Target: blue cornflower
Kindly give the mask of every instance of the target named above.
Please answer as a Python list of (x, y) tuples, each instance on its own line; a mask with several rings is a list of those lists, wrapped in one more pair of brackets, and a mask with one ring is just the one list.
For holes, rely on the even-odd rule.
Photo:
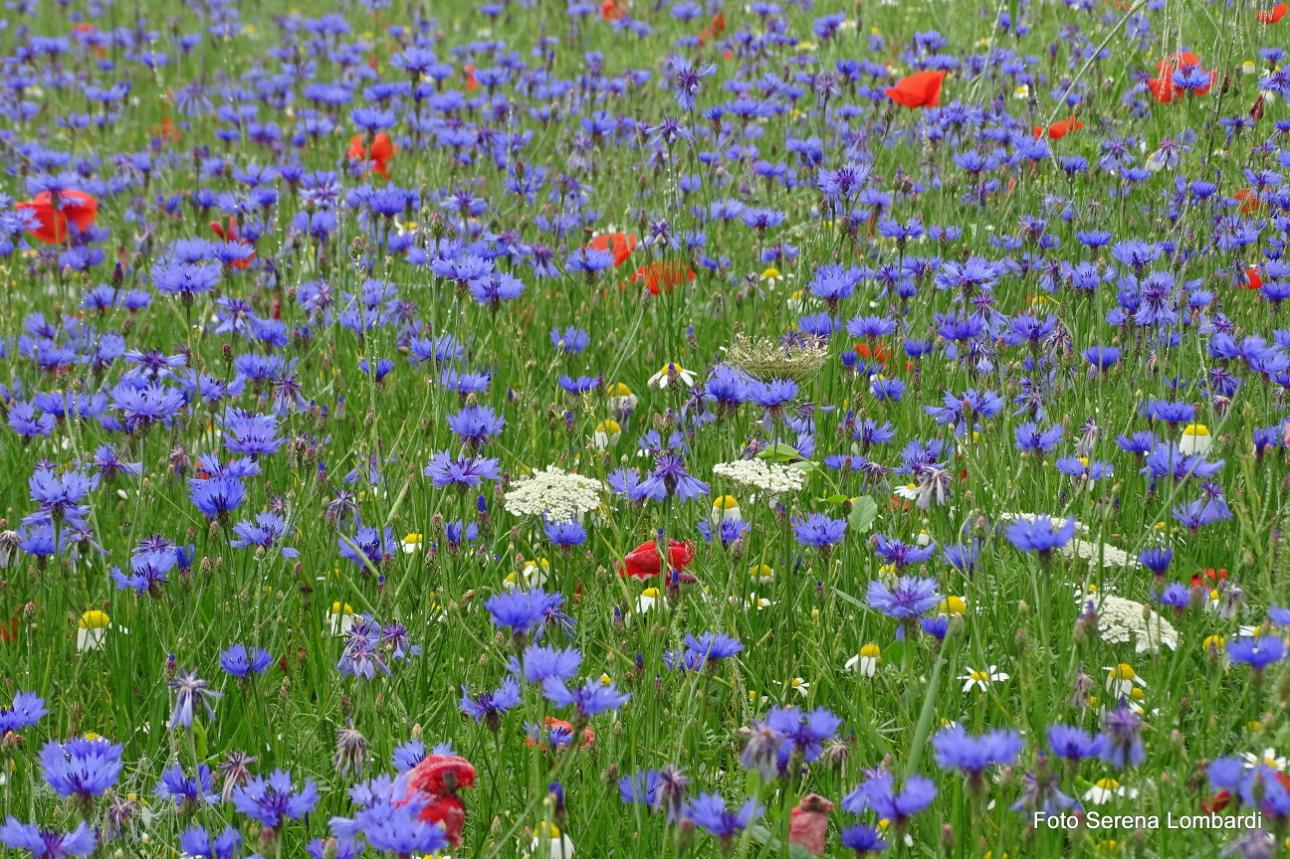
[(922, 563), (930, 559), (937, 548), (934, 542), (922, 547), (905, 543), (901, 541), (888, 538), (880, 532), (876, 537), (876, 543), (875, 552), (888, 563), (893, 565), (899, 570), (905, 567)]
[(462, 696), (460, 700), (460, 710), (476, 722), (486, 722), (491, 729), (496, 730), (500, 724), (500, 716), (517, 706), (522, 699), (519, 685), (514, 678), (507, 676), (495, 692), (471, 696), (466, 686), (462, 685)]
[(434, 485), (438, 488), (454, 487), (460, 490), (481, 485), (484, 480), (497, 481), (501, 476), (496, 459), (477, 457), (459, 457), (455, 459), (446, 451), (434, 455), (423, 473), (426, 477), (430, 477)]
[(563, 329), (553, 328), (550, 333), (550, 337), (553, 347), (559, 352), (566, 354), (577, 354), (586, 349), (590, 340), (588, 332), (578, 328), (570, 326)]
[(544, 526), (544, 532), (547, 538), (553, 545), (565, 550), (584, 544), (588, 536), (584, 527), (576, 521), (560, 522), (545, 521)]
[(275, 454), (284, 442), (278, 435), (277, 416), (256, 414), (234, 409), (225, 423), (224, 446), (227, 451), (253, 458)]
[(937, 605), (941, 598), (938, 589), (938, 582), (933, 578), (921, 578), (909, 576), (899, 577), (895, 587), (890, 587), (882, 581), (876, 580), (870, 582), (867, 591), (867, 602), (869, 607), (904, 623), (922, 615)]
[(724, 850), (732, 845), (735, 838), (755, 819), (761, 815), (764, 809), (755, 799), (749, 799), (736, 811), (727, 809), (723, 797), (714, 793), (702, 793), (686, 805), (682, 816), (692, 821), (697, 826), (720, 840)]
[(207, 719), (213, 720), (215, 716), (212, 702), (221, 698), (223, 693), (211, 689), (208, 682), (198, 677), (195, 671), (185, 671), (181, 670), (175, 677), (167, 682), (167, 686), (176, 693), (176, 704), (167, 725), (170, 730), (182, 727), (191, 727), (196, 709), (199, 705), (204, 709)]
[(317, 788), (312, 780), (307, 780), (299, 790), (294, 790), (290, 774), (282, 770), (275, 770), (267, 777), (254, 777), (245, 784), (234, 789), (231, 797), (233, 805), (238, 812), (272, 830), (279, 830), (287, 821), (301, 819), (312, 810), (318, 799)]
[(210, 768), (204, 764), (198, 766), (197, 778), (189, 778), (180, 764), (174, 764), (164, 770), (155, 788), (156, 795), (161, 798), (173, 800), (176, 806), (187, 806), (191, 808), (200, 802), (217, 802), (218, 796), (213, 790), (213, 780)]
[(583, 655), (574, 648), (560, 649), (545, 646), (531, 645), (524, 650), (521, 658), (522, 666), (512, 666), (513, 673), (521, 674), (525, 681), (531, 683), (540, 683), (548, 679), (568, 680), (577, 675)]
[(351, 539), (343, 536), (338, 537), (339, 556), (348, 559), (366, 572), (369, 564), (378, 568), (398, 553), (399, 543), (388, 526), (381, 531), (373, 527), (360, 526)]
[(1060, 442), (1064, 434), (1064, 428), (1060, 425), (1055, 425), (1045, 430), (1040, 428), (1034, 422), (1025, 422), (1014, 429), (1016, 448), (1023, 453), (1033, 453), (1037, 455), (1042, 455), (1051, 452)]
[(979, 542), (974, 541), (971, 545), (947, 544), (941, 547), (942, 557), (949, 566), (970, 576), (974, 573), (980, 557)]
[(1277, 635), (1265, 635), (1263, 636), (1243, 636), (1237, 637), (1228, 642), (1227, 649), (1228, 656), (1233, 662), (1247, 664), (1258, 674), (1271, 665), (1283, 659), (1286, 651), (1285, 642)]
[(1104, 372), (1112, 368), (1120, 359), (1120, 350), (1116, 347), (1104, 346), (1096, 346), (1085, 349), (1081, 355), (1091, 368)]
[(1074, 519), (1068, 519), (1060, 523), (1055, 522), (1049, 516), (1041, 515), (1032, 519), (1019, 518), (1008, 527), (1006, 534), (1007, 538), (1020, 552), (1037, 552), (1041, 560), (1048, 559), (1053, 551), (1067, 545), (1074, 537), (1076, 524)]
[(40, 464), (33, 472), (28, 482), (31, 499), (39, 505), (38, 512), (24, 518), (23, 522), (28, 525), (65, 523), (72, 528), (81, 529), (88, 527), (85, 518), (89, 512), (89, 507), (83, 503), (91, 491), (99, 486), (98, 474), (85, 474), (75, 469), (59, 474)]
[(871, 393), (876, 400), (881, 401), (899, 402), (906, 388), (905, 383), (899, 379), (891, 378), (875, 378), (871, 383), (870, 387)]
[(1102, 734), (1094, 735), (1079, 727), (1062, 724), (1054, 724), (1048, 729), (1047, 736), (1053, 754), (1075, 764), (1086, 758), (1100, 757), (1105, 752), (1106, 742)]
[(232, 677), (242, 679), (264, 672), (273, 661), (272, 656), (266, 651), (257, 647), (249, 648), (242, 644), (234, 644), (221, 653), (219, 661), (222, 669)]
[[(234, 539), (229, 542), (232, 547), (241, 548), (254, 546), (266, 549), (273, 548), (290, 535), (285, 518), (278, 514), (270, 512), (263, 512), (256, 514), (254, 521), (246, 520), (233, 525)], [(282, 557), (292, 559), (299, 556), (299, 551), (293, 547), (282, 546), (278, 549)]]
[(1136, 765), (1144, 759), (1145, 753), (1140, 734), (1142, 722), (1141, 718), (1129, 707), (1121, 701), (1115, 710), (1107, 710), (1102, 715), (1102, 736), (1105, 742), (1101, 752), (1101, 758), (1118, 769)]
[(976, 736), (968, 734), (961, 725), (954, 725), (939, 732), (931, 739), (937, 764), (944, 769), (958, 769), (968, 777), (970, 786), (976, 789), (984, 787), (983, 772), (991, 766), (1011, 764), (1025, 745), (1019, 734), (1010, 730), (991, 730)]
[(6, 734), (19, 732), (39, 722), (48, 712), (44, 699), (31, 692), (17, 692), (14, 697), (11, 706), (7, 708), (0, 708), (0, 741)]
[(605, 684), (595, 679), (589, 679), (580, 687), (569, 689), (564, 682), (554, 678), (549, 678), (542, 683), (543, 696), (557, 707), (573, 706), (579, 717), (584, 718), (617, 709), (631, 699), (629, 694), (619, 692), (612, 683)]
[(425, 822), (419, 815), (424, 805), (417, 800), (406, 804), (382, 798), (359, 812), (353, 822), (355, 829), (366, 837), (368, 843), (378, 851), (392, 853), (398, 856), (410, 856), (427, 852), (436, 853), (449, 845), (443, 824)]
[(243, 840), (241, 833), (231, 827), (227, 827), (220, 835), (212, 837), (201, 826), (192, 826), (184, 831), (179, 838), (180, 847), (183, 853), (196, 859), (233, 859)]
[(842, 800), (842, 810), (857, 816), (867, 809), (872, 809), (880, 819), (886, 818), (898, 832), (912, 816), (930, 805), (937, 795), (935, 784), (929, 779), (920, 775), (911, 775), (899, 792), (895, 789), (893, 776), (889, 773), (880, 772), (866, 780)]
[(207, 519), (226, 519), (229, 513), (237, 509), (245, 499), (245, 489), (241, 479), (230, 475), (206, 478), (190, 478), (190, 499)]
[(1080, 457), (1061, 457), (1056, 460), (1055, 467), (1062, 473), (1072, 477), (1087, 479), (1090, 483), (1109, 478), (1115, 473), (1113, 467), (1107, 463)]
[(841, 833), (840, 842), (842, 846), (854, 851), (857, 858), (880, 852), (886, 849), (887, 844), (882, 838), (878, 830), (868, 825), (858, 824), (844, 828)]
[(70, 834), (42, 829), (34, 824), (24, 824), (10, 816), (0, 828), (0, 843), (13, 850), (26, 851), (32, 859), (61, 859), (61, 857), (89, 856), (98, 848), (98, 841), (94, 831), (88, 824), (81, 822)]
[(482, 405), (471, 405), (454, 415), (449, 416), (447, 421), (450, 428), (462, 442), (477, 451), (493, 436), (501, 432), (505, 425), (505, 419), (495, 414), (490, 407)]
[(792, 527), (796, 540), (803, 545), (826, 549), (843, 540), (847, 529), (846, 519), (833, 519), (821, 513), (813, 513), (793, 521)]
[(509, 629), (513, 638), (520, 642), (539, 630), (552, 615), (559, 612), (563, 602), (563, 594), (549, 594), (540, 588), (526, 591), (516, 590), (492, 596), (486, 601), (485, 606), (489, 612), (494, 626)]
[(739, 639), (719, 633), (705, 632), (697, 637), (689, 633), (684, 640), (684, 651), (680, 653), (669, 652), (664, 655), (664, 662), (671, 668), (682, 668), (686, 670), (698, 670), (713, 664), (721, 660), (733, 657), (743, 651), (744, 647)]
[(634, 502), (648, 498), (659, 501), (664, 500), (671, 494), (684, 502), (708, 493), (709, 487), (707, 483), (692, 476), (686, 471), (683, 460), (678, 456), (668, 453), (657, 457), (654, 470), (627, 494)]
[(101, 738), (92, 740), (77, 738), (64, 743), (48, 742), (42, 749), (39, 756), (45, 780), (58, 795), (87, 802), (114, 786), (122, 768), (122, 746)]
[(619, 794), (623, 802), (629, 804), (642, 804), (652, 809), (656, 808), (659, 803), (660, 792), (663, 785), (662, 779), (658, 771), (650, 770), (637, 772), (621, 777), (618, 783)]
[(1157, 576), (1163, 576), (1170, 565), (1173, 554), (1172, 550), (1166, 547), (1152, 547), (1141, 551), (1138, 558), (1141, 564)]

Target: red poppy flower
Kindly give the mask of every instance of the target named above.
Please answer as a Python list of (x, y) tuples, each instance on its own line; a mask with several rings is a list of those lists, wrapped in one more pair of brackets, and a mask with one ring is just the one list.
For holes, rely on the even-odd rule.
[(604, 0), (601, 6), (601, 16), (604, 21), (614, 21), (619, 20), (624, 16), (626, 4), (625, 0)]
[(1259, 23), (1270, 25), (1279, 22), (1286, 14), (1290, 9), (1290, 5), (1284, 2), (1276, 4), (1270, 11), (1260, 11), (1256, 13), (1256, 17)]
[(97, 200), (91, 194), (77, 190), (67, 189), (59, 192), (56, 201), (49, 191), (43, 191), (30, 200), (17, 203), (16, 208), (33, 210), (39, 223), (38, 227), (27, 232), (45, 244), (60, 244), (66, 240), (69, 222), (75, 225), (78, 231), (84, 232), (94, 225), (97, 214)]
[(0, 623), (0, 643), (7, 644), (16, 644), (18, 640), (19, 626), (19, 621), (17, 617), (11, 617), (7, 624)]
[(360, 160), (369, 163), (372, 170), (383, 178), (389, 179), (388, 167), (389, 163), (397, 152), (397, 148), (386, 133), (382, 132), (375, 135), (369, 147), (366, 143), (364, 135), (356, 135), (351, 138), (347, 156), (351, 160)]
[(943, 71), (920, 71), (902, 78), (895, 86), (886, 89), (885, 93), (892, 102), (908, 108), (934, 107), (939, 105), (941, 87), (947, 73)]
[(465, 88), (466, 92), (471, 92), (479, 88), (479, 83), (476, 77), (476, 67), (472, 64), (466, 64), (462, 70), (465, 77)]
[(616, 232), (598, 235), (588, 243), (587, 248), (612, 253), (615, 268), (626, 261), (636, 248), (637, 244), (637, 238), (634, 234)]
[[(1054, 123), (1049, 126), (1046, 133), (1049, 139), (1057, 140), (1076, 130), (1083, 128), (1083, 122), (1072, 116), (1066, 119)], [(1045, 130), (1040, 126), (1035, 126), (1033, 130), (1034, 137), (1037, 139), (1044, 136)]]
[(710, 21), (708, 25), (699, 33), (698, 40), (701, 45), (720, 36), (726, 30), (726, 20), (723, 12), (718, 12)]
[[(548, 716), (543, 719), (543, 726), (548, 729), (559, 728), (566, 732), (572, 737), (573, 733), (573, 725), (567, 721)], [(588, 727), (583, 729), (581, 742), (578, 748), (587, 748), (594, 745), (596, 737), (595, 732)], [(525, 737), (525, 745), (530, 748), (537, 748), (542, 751), (547, 751), (547, 745), (539, 743), (531, 737)]]
[[(621, 576), (647, 579), (659, 575), (661, 568), (660, 557), (655, 541), (651, 540), (643, 543), (627, 554), (619, 570)], [(693, 547), (688, 543), (669, 539), (668, 554), (670, 568), (682, 570), (692, 562), (694, 555)]]
[(1255, 192), (1248, 188), (1243, 188), (1234, 192), (1233, 196), (1240, 204), (1240, 212), (1243, 214), (1252, 214), (1260, 208), (1262, 202)]
[(1231, 796), (1229, 792), (1225, 790), (1221, 790), (1212, 797), (1201, 802), (1202, 809), (1208, 814), (1215, 814), (1219, 813), (1228, 807), (1231, 803)]
[(1251, 266), (1246, 269), (1244, 273), (1244, 280), (1239, 286), (1244, 289), (1255, 290), (1260, 290), (1263, 284), (1261, 277), (1257, 267)]
[(808, 794), (790, 811), (789, 843), (803, 847), (811, 854), (822, 855), (825, 851), (825, 844), (829, 823), (828, 814), (834, 810), (834, 804), (825, 797), (815, 794)]
[(675, 287), (695, 279), (696, 273), (681, 261), (657, 261), (641, 267), (631, 276), (630, 281), (634, 284), (644, 284), (652, 294), (671, 293)]
[(862, 342), (855, 345), (854, 350), (858, 356), (866, 360), (874, 361), (881, 364), (885, 364), (889, 357), (889, 350), (886, 344), (881, 340), (871, 346), (869, 343)]
[(217, 221), (211, 221), (209, 226), (213, 233), (226, 242), (244, 245), (252, 249), (252, 253), (246, 258), (235, 260), (230, 263), (236, 269), (246, 269), (255, 258), (254, 245), (249, 241), (241, 238), (236, 217), (230, 217), (226, 226)]
[(455, 794), (459, 789), (475, 786), (476, 772), (472, 764), (461, 756), (448, 754), (446, 755), (429, 755), (424, 759), (411, 771), (409, 782), (414, 789), (439, 796)]
[[(1157, 63), (1157, 76), (1148, 80), (1147, 85), (1153, 96), (1160, 102), (1166, 104), (1171, 103), (1180, 93), (1173, 81), (1174, 73), (1180, 70), (1200, 66), (1200, 59), (1191, 51), (1182, 51), (1173, 54)], [(1196, 95), (1202, 96), (1208, 93), (1217, 77), (1216, 71), (1208, 71), (1209, 84), (1194, 90)]]
[(1212, 568), (1208, 568), (1193, 575), (1190, 580), (1191, 587), (1196, 587), (1204, 585), (1213, 585), (1224, 582), (1229, 572), (1224, 568), (1216, 570)]
[(461, 842), (461, 832), (464, 826), (466, 811), (465, 803), (458, 796), (435, 796), (423, 805), (418, 815), (419, 820), (432, 824), (440, 824), (443, 828), (445, 837), (452, 847), (458, 847)]

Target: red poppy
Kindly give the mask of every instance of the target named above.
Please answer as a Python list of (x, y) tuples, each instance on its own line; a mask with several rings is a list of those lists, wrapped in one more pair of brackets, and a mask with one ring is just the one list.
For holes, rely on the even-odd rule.
[(418, 818), (426, 823), (439, 824), (443, 827), (445, 837), (452, 847), (458, 847), (461, 842), (461, 832), (464, 826), (466, 811), (465, 803), (458, 796), (434, 796), (420, 810)]
[(1284, 2), (1276, 4), (1270, 11), (1260, 11), (1256, 13), (1256, 17), (1259, 23), (1266, 24), (1274, 24), (1280, 21), (1290, 9), (1290, 5)]
[(479, 88), (479, 83), (476, 77), (476, 67), (472, 64), (466, 64), (462, 70), (465, 77), (465, 88), (466, 92), (471, 92)]
[[(1147, 85), (1153, 96), (1160, 102), (1166, 104), (1170, 103), (1178, 96), (1179, 92), (1173, 81), (1174, 72), (1181, 70), (1200, 66), (1200, 59), (1191, 51), (1182, 51), (1173, 54), (1157, 63), (1157, 76), (1148, 80)], [(1216, 71), (1208, 71), (1209, 84), (1194, 90), (1196, 95), (1202, 96), (1208, 93), (1217, 77)]]
[(941, 87), (947, 73), (943, 71), (920, 71), (902, 78), (895, 86), (886, 89), (885, 93), (892, 102), (908, 108), (934, 107), (939, 105)]
[(351, 138), (347, 156), (351, 160), (360, 160), (368, 162), (372, 170), (383, 178), (389, 179), (388, 167), (389, 163), (397, 152), (397, 148), (386, 133), (382, 132), (375, 135), (369, 147), (365, 141), (364, 135), (356, 135)]
[[(557, 728), (561, 729), (572, 737), (574, 732), (573, 725), (567, 721), (548, 716), (543, 719), (543, 726), (548, 729)], [(579, 745), (580, 748), (587, 748), (594, 745), (596, 737), (595, 732), (588, 727), (583, 729), (582, 736), (582, 741)], [(539, 743), (529, 735), (525, 740), (526, 747), (537, 748), (542, 751), (547, 751), (547, 745)]]
[(829, 823), (828, 814), (834, 810), (834, 804), (826, 798), (817, 794), (808, 794), (790, 811), (789, 843), (800, 846), (810, 853), (816, 855), (822, 855), (825, 851), (825, 844)]
[(464, 757), (450, 755), (429, 755), (411, 771), (409, 778), (409, 793), (405, 801), (415, 798), (424, 803), (418, 815), (419, 819), (431, 823), (439, 823), (443, 825), (446, 837), (453, 847), (459, 846), (461, 829), (464, 825), (466, 810), (464, 802), (456, 795), (458, 790), (475, 785), (476, 770)]
[(1206, 800), (1202, 800), (1201, 804), (1203, 811), (1208, 814), (1218, 814), (1228, 807), (1231, 803), (1232, 798), (1229, 792), (1225, 790), (1221, 790), (1211, 798)]
[(723, 12), (718, 12), (710, 21), (708, 25), (699, 33), (698, 40), (701, 45), (720, 36), (726, 30), (726, 20)]
[(246, 269), (255, 258), (254, 246), (252, 242), (241, 238), (236, 217), (230, 217), (226, 226), (217, 221), (210, 221), (209, 226), (213, 233), (226, 242), (244, 245), (252, 249), (252, 254), (242, 259), (234, 260), (229, 264), (236, 269)]
[[(621, 576), (645, 579), (657, 576), (661, 569), (660, 557), (655, 541), (651, 540), (643, 543), (628, 553), (620, 567), (619, 572)], [(694, 557), (694, 550), (689, 543), (669, 539), (668, 554), (670, 568), (682, 570), (690, 564)]]
[[(1076, 130), (1083, 128), (1083, 122), (1072, 116), (1066, 119), (1054, 123), (1049, 126), (1046, 133), (1049, 139), (1057, 140)], [(1045, 130), (1040, 126), (1034, 126), (1033, 131), (1034, 137), (1037, 139), (1044, 136)]]
[(7, 624), (0, 624), (0, 643), (7, 644), (16, 644), (18, 640), (19, 626), (19, 621), (17, 617), (12, 617)]
[(1252, 214), (1260, 208), (1261, 204), (1261, 200), (1254, 191), (1248, 188), (1243, 188), (1236, 191), (1233, 196), (1240, 204), (1240, 212), (1243, 214)]
[(872, 346), (868, 343), (862, 342), (855, 345), (854, 349), (857, 355), (866, 360), (874, 361), (881, 364), (885, 364), (889, 357), (889, 349), (883, 341), (879, 341)]
[(681, 261), (657, 261), (641, 267), (631, 276), (630, 281), (634, 284), (644, 284), (652, 294), (671, 293), (675, 287), (695, 279), (696, 273)]
[(1195, 587), (1206, 585), (1212, 586), (1224, 581), (1229, 573), (1224, 567), (1217, 570), (1212, 568), (1208, 568), (1193, 575), (1190, 580), (1190, 586)]
[(626, 10), (626, 4), (625, 0), (604, 0), (601, 6), (601, 16), (604, 21), (613, 21), (620, 20), (623, 16)]
[(637, 238), (634, 234), (616, 232), (598, 235), (588, 243), (587, 248), (602, 251), (612, 252), (615, 268), (626, 261), (636, 248), (637, 244)]
[(1240, 288), (1252, 290), (1261, 290), (1263, 283), (1258, 268), (1254, 266), (1250, 266), (1245, 270), (1243, 281), (1239, 284)]
[(57, 199), (48, 191), (41, 192), (31, 200), (17, 203), (16, 208), (33, 210), (40, 226), (27, 232), (45, 244), (60, 244), (66, 240), (69, 222), (75, 225), (77, 231), (84, 232), (94, 225), (97, 214), (97, 199), (90, 194), (77, 190), (66, 189), (58, 192)]

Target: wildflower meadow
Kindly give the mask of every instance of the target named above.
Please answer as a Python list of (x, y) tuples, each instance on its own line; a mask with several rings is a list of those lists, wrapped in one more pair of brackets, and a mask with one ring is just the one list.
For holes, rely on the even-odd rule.
[(657, 859), (860, 857), (1269, 857), (1290, 855), (1290, 551), (1290, 328), (1279, 307), (1290, 295), (1290, 5), (1253, 0), (322, 0), (4, 0), (0, 34), (0, 857), (125, 859)]

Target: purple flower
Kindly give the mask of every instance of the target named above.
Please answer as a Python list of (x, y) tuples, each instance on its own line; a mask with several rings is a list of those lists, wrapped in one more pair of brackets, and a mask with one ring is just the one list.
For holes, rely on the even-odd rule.
[(691, 820), (697, 826), (720, 840), (724, 847), (729, 847), (737, 835), (747, 828), (752, 821), (761, 815), (764, 809), (755, 799), (749, 799), (736, 811), (727, 809), (723, 797), (714, 793), (702, 793), (684, 807), (683, 816)]
[(49, 742), (42, 748), (39, 757), (46, 781), (59, 796), (87, 801), (105, 792), (115, 784), (122, 768), (122, 746), (101, 738), (92, 740), (77, 738), (64, 743)]
[(94, 832), (88, 824), (81, 822), (70, 834), (42, 829), (33, 824), (23, 824), (13, 817), (8, 817), (0, 830), (0, 842), (10, 849), (26, 851), (32, 859), (60, 859), (60, 857), (89, 856), (97, 849), (98, 843)]
[(48, 712), (44, 699), (31, 692), (17, 692), (14, 697), (11, 706), (7, 708), (0, 708), (0, 741), (8, 733), (16, 733), (39, 722)]
[(794, 521), (792, 526), (795, 538), (803, 545), (826, 549), (839, 542), (844, 538), (847, 528), (846, 519), (832, 519), (821, 513), (813, 513)]
[(893, 777), (890, 773), (880, 772), (866, 780), (842, 800), (842, 809), (850, 814), (858, 815), (867, 809), (872, 809), (878, 817), (888, 819), (894, 827), (900, 828), (915, 814), (929, 806), (938, 793), (932, 780), (920, 775), (911, 775), (900, 791), (895, 790)]
[(583, 686), (569, 689), (563, 681), (553, 678), (548, 678), (542, 682), (543, 696), (557, 707), (574, 707), (579, 717), (583, 718), (618, 709), (630, 699), (630, 695), (618, 691), (612, 683), (606, 684), (594, 679), (588, 679)]
[(181, 851), (195, 859), (233, 859), (242, 842), (242, 834), (231, 827), (227, 827), (221, 834), (213, 838), (201, 826), (193, 826), (181, 833), (179, 840)]
[(1057, 524), (1047, 515), (1039, 515), (1033, 519), (1019, 518), (1008, 527), (1006, 534), (1008, 540), (1020, 551), (1038, 553), (1042, 560), (1048, 558), (1054, 550), (1064, 547), (1074, 538), (1076, 524), (1073, 518)]
[(460, 710), (475, 722), (486, 722), (494, 731), (499, 724), (500, 717), (520, 703), (521, 699), (520, 686), (513, 677), (506, 677), (498, 689), (491, 693), (485, 693), (475, 696), (471, 696), (466, 686), (462, 685), (462, 696), (460, 700)]
[(1104, 744), (1101, 755), (1102, 759), (1119, 769), (1136, 765), (1143, 760), (1145, 753), (1140, 735), (1142, 720), (1134, 711), (1122, 702), (1115, 710), (1107, 710), (1102, 717), (1102, 725)]
[(1047, 737), (1053, 754), (1074, 764), (1086, 758), (1099, 757), (1103, 754), (1106, 745), (1105, 738), (1101, 735), (1094, 735), (1079, 727), (1062, 724), (1055, 724), (1048, 729)]
[(249, 648), (242, 644), (234, 644), (221, 653), (219, 661), (222, 669), (232, 677), (241, 679), (264, 672), (272, 662), (272, 656), (265, 650), (258, 648)]
[(509, 629), (513, 637), (519, 640), (540, 629), (548, 619), (560, 611), (563, 601), (563, 594), (550, 594), (540, 589), (510, 591), (490, 597), (485, 604), (494, 626)]
[(991, 766), (1011, 764), (1023, 748), (1024, 744), (1019, 734), (1010, 730), (992, 730), (976, 736), (970, 734), (960, 725), (954, 725), (939, 732), (931, 739), (937, 764), (944, 769), (958, 769), (968, 776), (971, 784), (976, 787), (982, 787), (981, 773)]
[(231, 799), (236, 811), (272, 830), (278, 830), (289, 820), (298, 820), (310, 812), (318, 800), (318, 793), (314, 782), (308, 779), (299, 790), (294, 790), (290, 774), (280, 769), (274, 771), (267, 777), (255, 777), (233, 791)]
[(454, 487), (460, 490), (470, 487), (478, 486), (485, 480), (495, 481), (501, 478), (496, 459), (485, 458), (459, 457), (455, 459), (447, 452), (441, 452), (433, 456), (423, 473), (426, 477), (430, 477), (434, 485), (438, 488)]
[(200, 801), (213, 802), (218, 801), (218, 796), (213, 790), (213, 781), (211, 771), (208, 766), (202, 764), (198, 766), (198, 772), (196, 778), (189, 778), (180, 764), (174, 764), (164, 770), (155, 788), (156, 795), (161, 798), (173, 800), (177, 806), (194, 806)]
[(876, 554), (898, 569), (925, 562), (930, 559), (935, 552), (936, 546), (933, 542), (924, 547), (906, 544), (898, 540), (890, 539), (880, 532), (876, 537)]
[(918, 617), (935, 607), (941, 598), (938, 589), (938, 582), (933, 578), (922, 578), (905, 576), (899, 578), (895, 586), (891, 587), (879, 580), (870, 581), (867, 592), (867, 602), (869, 607), (895, 619), (906, 622)]
[(857, 857), (879, 852), (886, 849), (887, 845), (877, 829), (867, 825), (857, 824), (843, 829), (840, 838), (840, 842), (842, 846), (854, 851)]
[(200, 706), (204, 709), (207, 719), (214, 720), (213, 702), (221, 698), (223, 693), (211, 689), (208, 682), (198, 677), (195, 671), (180, 671), (173, 679), (167, 682), (167, 686), (176, 693), (176, 703), (167, 726), (171, 731), (181, 727), (191, 727), (196, 709)]
[(1233, 662), (1247, 664), (1256, 672), (1261, 672), (1269, 666), (1285, 658), (1286, 647), (1282, 639), (1275, 635), (1265, 635), (1263, 636), (1242, 636), (1234, 638), (1228, 642), (1227, 649), (1228, 656)]

